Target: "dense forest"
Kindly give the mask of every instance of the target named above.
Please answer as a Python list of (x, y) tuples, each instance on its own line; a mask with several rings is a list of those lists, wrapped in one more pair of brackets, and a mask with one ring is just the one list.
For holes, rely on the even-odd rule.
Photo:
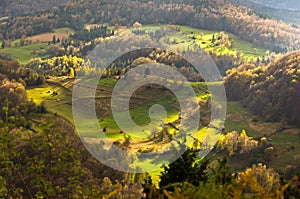
[(255, 114), (262, 116), (266, 121), (279, 121), (283, 119), (292, 124), (299, 124), (300, 112), (299, 106), (300, 96), (299, 92), (300, 86), (299, 78), (300, 72), (300, 51), (294, 51), (278, 58), (268, 65), (266, 66), (262, 65), (256, 66), (252, 64), (245, 64), (235, 69), (227, 71), (227, 76), (225, 82), (228, 93), (228, 98), (232, 100), (243, 100), (245, 105)]
[(1, 0), (0, 3), (0, 16), (3, 17), (9, 15), (18, 16), (20, 15), (33, 14), (37, 12), (45, 11), (55, 6), (60, 6), (66, 3), (71, 2), (71, 0), (56, 0), (48, 1), (50, 0), (43, 1), (39, 0), (37, 1), (25, 0), (27, 1), (21, 0), (14, 1), (6, 0)]

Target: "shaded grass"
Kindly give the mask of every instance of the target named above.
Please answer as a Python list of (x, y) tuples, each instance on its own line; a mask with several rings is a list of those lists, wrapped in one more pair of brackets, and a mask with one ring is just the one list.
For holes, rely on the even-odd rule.
[(53, 30), (54, 33), (67, 33), (72, 34), (76, 32), (73, 30), (73, 29), (65, 27), (66, 28), (58, 28)]
[(300, 139), (299, 135), (286, 133), (285, 132), (272, 137), (272, 142), (271, 142), (275, 149), (277, 154), (277, 157), (272, 159), (269, 165), (270, 166), (279, 170), (284, 170), (284, 168), (288, 165), (292, 165), (296, 162), (294, 161), (296, 156), (299, 158), (300, 150)]
[[(163, 98), (157, 99), (133, 109), (130, 109), (129, 111), (133, 121), (138, 125), (141, 126), (145, 126), (152, 122), (153, 126), (155, 127), (159, 127), (162, 123), (173, 122), (178, 119), (178, 109), (174, 107), (174, 103), (176, 103), (177, 99), (173, 96), (164, 96)], [(103, 121), (100, 121), (101, 128), (102, 127), (106, 127), (108, 132), (105, 134), (110, 138), (115, 137), (122, 138), (123, 138), (123, 135), (119, 133), (121, 131), (115, 121), (112, 115), (111, 115), (104, 118), (103, 117)], [(149, 111), (151, 107), (156, 104), (161, 104), (165, 109), (167, 113), (167, 117), (164, 121), (158, 120), (151, 121), (149, 116)], [(130, 133), (130, 135), (135, 135), (132, 139), (137, 139), (143, 137), (148, 137), (153, 129), (146, 129), (142, 132), (127, 132), (125, 133)], [(159, 115), (153, 115), (154, 118), (159, 118)], [(118, 114), (125, 114), (122, 112)]]
[(99, 81), (99, 85), (107, 86), (112, 87), (114, 87), (116, 85), (117, 81), (116, 79), (110, 78), (101, 78)]
[(225, 123), (226, 130), (227, 132), (236, 131), (241, 132), (243, 129), (246, 130), (247, 134), (254, 137), (260, 135), (260, 133), (250, 128), (247, 116), (247, 112), (240, 102), (227, 102), (227, 117)]

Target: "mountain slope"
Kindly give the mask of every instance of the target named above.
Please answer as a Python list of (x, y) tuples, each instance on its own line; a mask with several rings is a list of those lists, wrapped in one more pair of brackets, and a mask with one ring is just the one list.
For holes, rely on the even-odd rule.
[(285, 9), (295, 10), (300, 10), (300, 4), (299, 0), (249, 0), (251, 1), (272, 7), (276, 8)]
[(229, 2), (249, 8), (254, 10), (262, 15), (266, 17), (270, 17), (285, 21), (285, 22), (289, 23), (300, 24), (300, 11), (296, 10), (290, 10), (282, 8), (277, 8), (266, 6), (265, 4), (261, 4), (253, 2), (250, 0), (228, 0)]

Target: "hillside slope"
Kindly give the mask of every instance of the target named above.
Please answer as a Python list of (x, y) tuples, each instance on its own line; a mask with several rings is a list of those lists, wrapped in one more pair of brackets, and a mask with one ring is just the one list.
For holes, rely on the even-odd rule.
[(254, 10), (262, 15), (266, 17), (270, 17), (285, 21), (285, 22), (289, 23), (300, 24), (300, 14), (299, 10), (294, 10), (286, 9), (282, 7), (275, 7), (277, 8), (266, 6), (265, 4), (261, 4), (253, 2), (250, 0), (228, 0), (229, 2), (249, 8)]
[(17, 16), (29, 14), (35, 14), (35, 13), (48, 10), (55, 6), (60, 6), (72, 1), (73, 0), (0, 0), (0, 17), (6, 16), (8, 15)]
[(138, 21), (144, 24), (173, 23), (171, 24), (185, 25), (203, 29), (226, 31), (230, 32), (238, 36), (242, 39), (251, 42), (257, 46), (269, 48), (273, 51), (278, 52), (284, 52), (291, 49), (300, 49), (300, 29), (298, 28), (273, 19), (266, 19), (256, 15), (253, 11), (246, 8), (228, 3), (223, 0), (204, 0), (197, 2), (189, 2), (177, 4), (170, 3), (162, 3), (158, 1), (126, 0), (122, 1), (122, 5), (118, 0), (108, 0), (98, 1), (92, 0), (90, 1), (82, 1), (58, 8), (46, 13), (34, 16), (12, 18), (2, 23), (0, 34), (5, 39), (13, 39), (20, 38), (24, 35), (32, 35), (50, 31), (54, 28), (65, 27), (69, 27), (75, 29), (81, 29), (87, 23), (108, 23), (113, 26), (116, 24), (130, 26)]
[[(275, 60), (265, 67), (264, 66), (244, 65), (236, 69), (229, 71), (225, 81), (229, 99), (242, 99), (245, 105), (255, 114), (259, 115), (267, 121), (277, 121), (284, 120), (291, 124), (300, 125), (300, 78), (300, 51), (294, 51), (280, 57)], [(243, 95), (237, 96), (240, 91), (243, 90)]]
[(291, 9), (295, 9), (300, 10), (300, 4), (299, 0), (267, 0), (269, 1), (263, 0), (249, 0), (257, 3), (258, 3), (276, 8)]

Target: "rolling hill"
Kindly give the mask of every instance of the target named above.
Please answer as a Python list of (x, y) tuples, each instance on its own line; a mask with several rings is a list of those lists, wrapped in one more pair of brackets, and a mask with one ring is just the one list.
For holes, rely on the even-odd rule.
[(281, 6), (275, 7), (269, 6), (268, 4), (264, 3), (256, 3), (259, 1), (249, 0), (227, 0), (230, 2), (239, 5), (244, 6), (248, 8), (252, 9), (264, 17), (270, 17), (278, 19), (284, 21), (288, 23), (300, 24), (300, 14), (299, 10), (292, 9), (288, 9), (283, 6), (282, 8)]
[(284, 9), (295, 10), (300, 10), (300, 2), (297, 0), (266, 0), (249, 0), (251, 1), (262, 4), (262, 5), (266, 5), (271, 7)]

